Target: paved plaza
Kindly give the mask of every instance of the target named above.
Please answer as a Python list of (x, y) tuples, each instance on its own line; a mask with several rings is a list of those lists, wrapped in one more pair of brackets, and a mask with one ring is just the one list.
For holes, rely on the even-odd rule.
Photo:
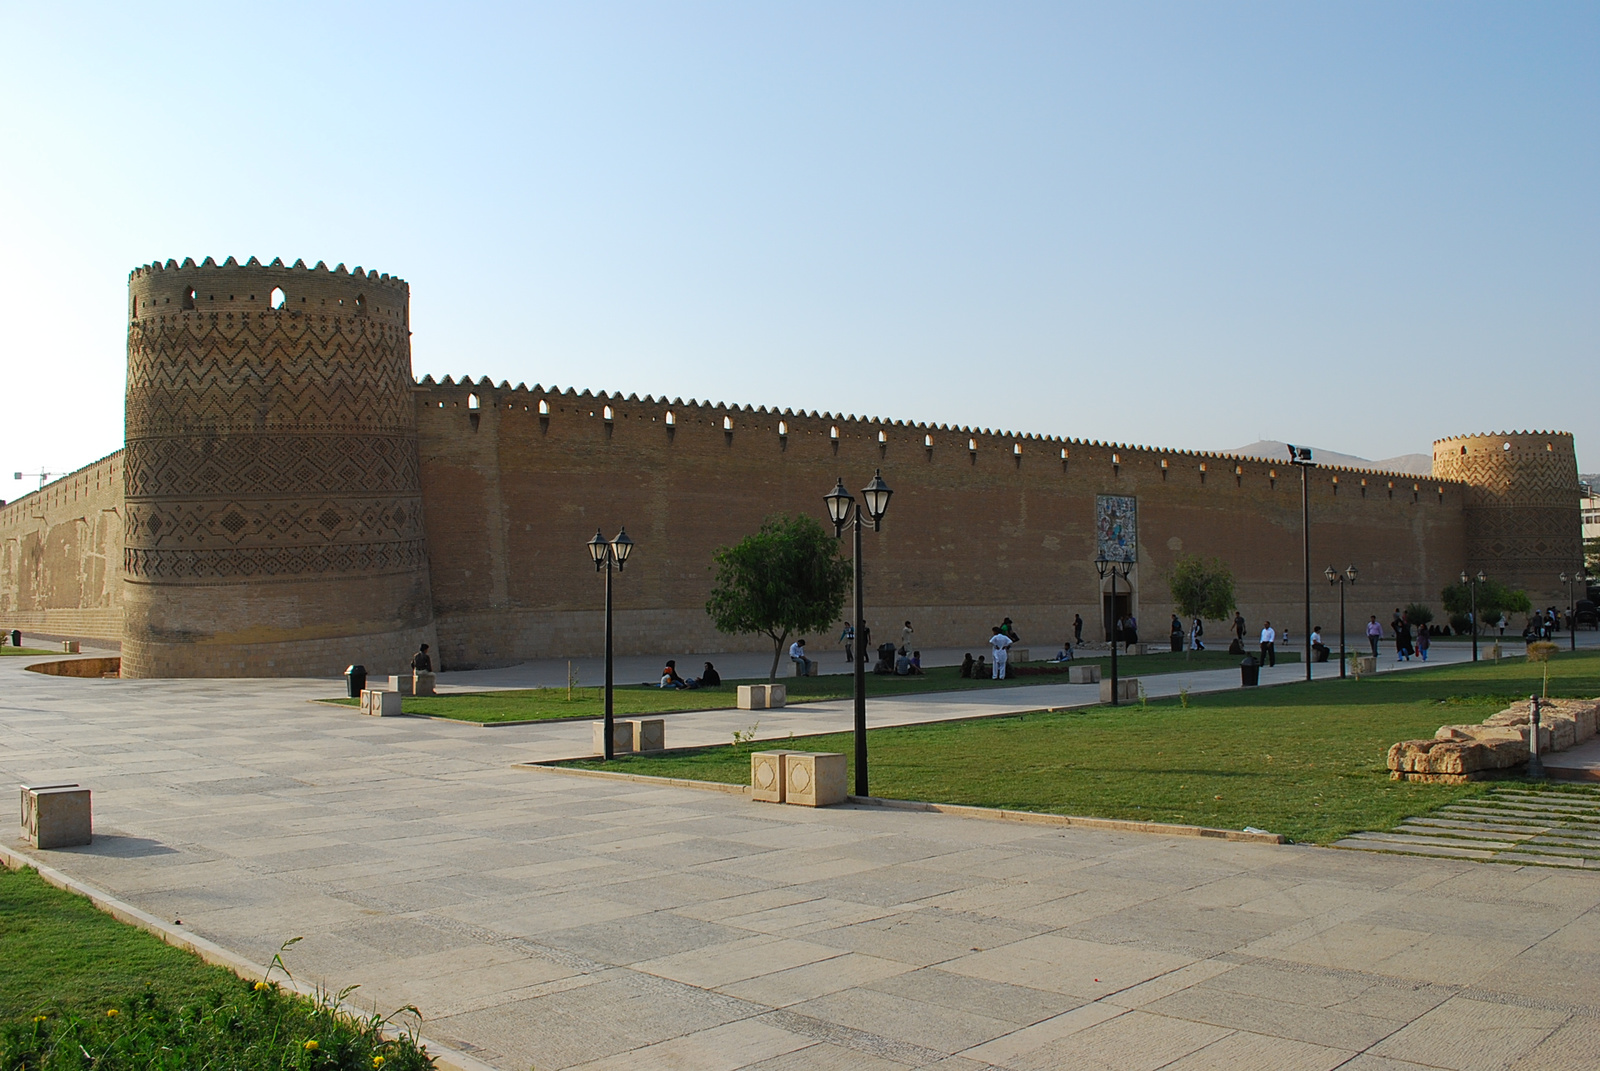
[[(334, 681), (87, 681), (22, 672), (27, 659), (0, 659), (0, 779), (78, 781), (95, 789), (97, 840), (88, 848), (35, 853), (52, 867), (261, 964), (296, 936), (286, 961), (301, 979), (361, 985), (356, 1000), (386, 1010), (413, 1002), (427, 1015), (423, 1033), (497, 1068), (895, 1069), (1178, 1068), (1591, 1068), (1600, 1061), (1600, 875), (1559, 869), (1076, 829), (849, 806), (817, 811), (754, 803), (739, 795), (517, 768), (515, 763), (587, 751), (587, 723), (491, 728), (419, 718), (374, 719), (307, 700), (339, 693)], [(1048, 686), (873, 701), (875, 725), (1078, 703), (1088, 688)], [(723, 742), (753, 714), (729, 711), (668, 716), (669, 744)], [(817, 704), (759, 714), (776, 734), (842, 728), (849, 704)], [(448, 685), (525, 684), (510, 670), (442, 677)], [(1181, 682), (1148, 677), (1153, 695)]]

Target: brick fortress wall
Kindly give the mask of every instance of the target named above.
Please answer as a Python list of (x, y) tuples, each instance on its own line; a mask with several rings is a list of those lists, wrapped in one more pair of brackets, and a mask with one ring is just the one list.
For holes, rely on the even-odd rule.
[(0, 508), (0, 628), (49, 637), (85, 639), (115, 646), (121, 641), (123, 620), (120, 572), (123, 536), (123, 480), (121, 450)]
[(408, 322), (409, 289), (401, 279), (355, 269), (208, 260), (146, 265), (130, 275), (125, 473), (123, 674), (127, 676), (331, 676), (357, 661), (380, 673), (402, 665), (417, 643), (433, 638), (418, 478)]
[[(601, 586), (583, 545), (599, 528), (609, 537), (623, 524), (639, 545), (616, 590), (619, 652), (690, 652), (767, 643), (719, 637), (705, 615), (713, 551), (755, 530), (770, 512), (803, 512), (826, 522), (822, 497), (840, 476), (856, 491), (880, 468), (895, 494), (881, 533), (865, 536), (868, 613), (876, 637), (898, 639), (901, 620), (912, 619), (920, 646), (981, 646), (991, 625), (1010, 615), (1030, 647), (1054, 650), (1080, 612), (1092, 636), (1102, 608), (1092, 518), (1097, 493), (1138, 497), (1139, 554), (1133, 602), (1144, 639), (1163, 640), (1171, 607), (1163, 576), (1180, 552), (1218, 556), (1236, 573), (1240, 607), (1254, 630), (1265, 617), (1302, 631), (1299, 472), (1283, 463), (972, 429), (521, 387), (427, 378), (416, 391), (420, 462), (435, 610), (446, 665), (500, 665), (528, 658), (597, 653), (601, 643)], [(1361, 580), (1349, 593), (1352, 636), (1366, 617), (1414, 600), (1432, 603), (1465, 561), (1462, 513), (1467, 488), (1457, 482), (1369, 471), (1315, 468), (1310, 474), (1314, 623), (1338, 629), (1337, 595), (1321, 577), (1323, 567), (1357, 565)], [(837, 628), (811, 645), (833, 651)]]
[(1566, 593), (1558, 578), (1562, 572), (1570, 574), (1583, 564), (1579, 478), (1573, 437), (1568, 433), (1535, 431), (1461, 436), (1437, 440), (1433, 446), (1433, 472), (1442, 478), (1464, 481), (1468, 488), (1464, 508), (1467, 571), (1481, 570), (1501, 583), (1526, 590), (1534, 606), (1565, 605)]

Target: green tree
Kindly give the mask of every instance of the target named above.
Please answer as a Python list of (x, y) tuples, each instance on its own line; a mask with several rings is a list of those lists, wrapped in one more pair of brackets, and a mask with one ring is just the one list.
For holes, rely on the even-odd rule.
[(840, 556), (837, 540), (809, 515), (777, 515), (766, 518), (760, 530), (732, 546), (719, 548), (714, 555), (717, 574), (706, 609), (718, 630), (727, 634), (764, 634), (772, 640), (775, 654), (768, 681), (775, 680), (784, 645), (790, 635), (824, 631), (840, 618), (851, 581), (851, 564)]
[(1586, 562), (1586, 570), (1592, 579), (1600, 569), (1600, 537), (1592, 537), (1584, 541), (1584, 554)]
[(1411, 624), (1415, 627), (1425, 627), (1433, 621), (1435, 615), (1431, 609), (1421, 603), (1410, 603), (1405, 608), (1405, 613)]
[[(1525, 591), (1508, 587), (1491, 578), (1477, 585), (1476, 602), (1480, 634), (1502, 614), (1531, 613), (1531, 602)], [(1466, 619), (1471, 612), (1472, 596), (1467, 584), (1455, 583), (1444, 588), (1441, 593), (1441, 600), (1445, 610), (1454, 618)]]
[(1167, 577), (1170, 593), (1178, 613), (1186, 618), (1221, 619), (1229, 617), (1235, 605), (1234, 584), (1231, 572), (1221, 560), (1216, 558), (1203, 558), (1198, 555), (1180, 555), (1174, 563)]

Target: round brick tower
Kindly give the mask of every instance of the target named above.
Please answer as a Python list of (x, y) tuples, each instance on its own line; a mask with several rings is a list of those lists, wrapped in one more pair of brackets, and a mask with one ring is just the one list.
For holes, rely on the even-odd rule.
[(1564, 604), (1565, 592), (1557, 578), (1562, 572), (1570, 573), (1583, 563), (1578, 472), (1573, 435), (1560, 432), (1523, 432), (1461, 436), (1438, 440), (1433, 444), (1432, 467), (1434, 477), (1463, 481), (1468, 485), (1464, 506), (1467, 571), (1482, 571), (1504, 584), (1526, 590), (1535, 607)]
[(420, 642), (435, 642), (424, 546), (408, 324), (409, 288), (403, 280), (372, 272), (229, 260), (148, 264), (131, 272), (126, 405), (124, 590), (126, 611), (121, 672), (128, 677), (331, 676), (358, 662), (374, 674), (400, 670)]

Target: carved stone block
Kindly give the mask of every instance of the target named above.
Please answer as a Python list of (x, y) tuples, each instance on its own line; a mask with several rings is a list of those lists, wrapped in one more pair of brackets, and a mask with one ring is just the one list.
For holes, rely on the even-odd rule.
[(76, 785), (22, 786), (22, 829), (25, 839), (35, 848), (48, 849), (86, 845), (92, 843), (92, 810), (90, 790)]
[(402, 711), (401, 694), (395, 691), (363, 689), (361, 696), (361, 712), (366, 715), (382, 717), (400, 715)]
[(781, 803), (785, 802), (785, 779), (783, 758), (794, 752), (781, 750), (754, 752), (751, 757), (751, 785), (752, 799), (757, 801)]
[(62, 652), (73, 654), (81, 653), (81, 646), (80, 641), (67, 640), (62, 642)]
[(388, 690), (401, 695), (413, 695), (414, 679), (412, 673), (404, 675), (389, 675), (388, 680)]
[(738, 685), (737, 690), (737, 708), (744, 710), (758, 710), (767, 708), (768, 694), (768, 685)]
[(652, 719), (630, 719), (626, 723), (630, 728), (631, 749), (636, 752), (664, 751), (664, 720), (657, 718)]
[(1358, 656), (1355, 660), (1355, 673), (1357, 677), (1368, 675), (1374, 675), (1377, 671), (1377, 659), (1369, 655), (1367, 656)]
[(1068, 670), (1069, 683), (1076, 684), (1098, 683), (1101, 679), (1101, 668), (1098, 664), (1072, 665)]
[(819, 753), (789, 752), (781, 756), (784, 775), (784, 803), (816, 807), (833, 805), (844, 802), (847, 796), (847, 757), (840, 753)]
[(435, 695), (435, 676), (432, 672), (418, 671), (413, 674), (412, 681), (412, 694), (418, 696)]
[[(631, 753), (633, 749), (634, 731), (631, 724), (624, 720), (614, 720), (613, 725), (613, 754)], [(592, 752), (597, 755), (605, 755), (604, 745), (605, 739), (604, 720), (591, 722), (592, 730)]]
[[(1139, 682), (1137, 678), (1119, 678), (1116, 682), (1116, 697), (1119, 704), (1138, 700)], [(1109, 679), (1101, 679), (1100, 684), (1100, 702), (1107, 703), (1112, 701), (1112, 686), (1113, 682)]]
[(766, 707), (774, 709), (784, 707), (786, 703), (787, 690), (786, 685), (780, 684), (767, 685)]

